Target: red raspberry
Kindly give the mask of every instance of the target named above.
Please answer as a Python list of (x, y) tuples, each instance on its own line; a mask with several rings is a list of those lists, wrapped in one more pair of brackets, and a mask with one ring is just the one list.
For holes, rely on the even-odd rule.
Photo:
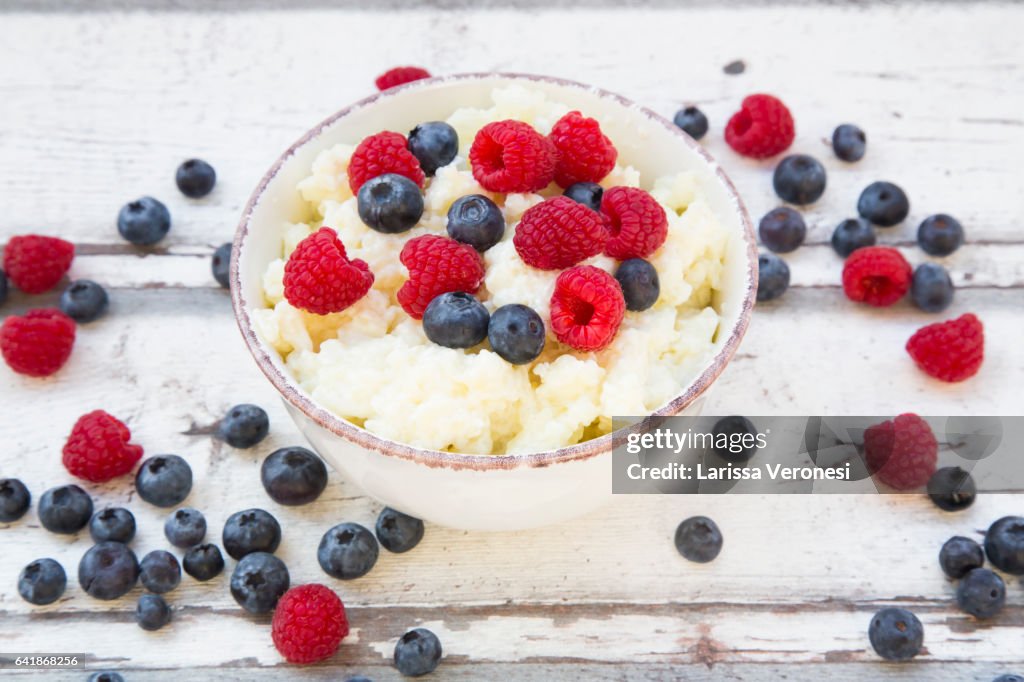
[(423, 188), (425, 176), (418, 159), (408, 150), (406, 136), (388, 130), (365, 138), (354, 150), (347, 170), (350, 188), (353, 194), (357, 194), (361, 186), (370, 179), (388, 173), (394, 173), (407, 177), (419, 186)]
[(884, 307), (892, 305), (902, 298), (910, 288), (912, 277), (912, 268), (899, 251), (890, 247), (875, 246), (856, 249), (845, 261), (842, 276), (843, 289), (847, 297), (852, 301), (863, 302), (876, 307)]
[(864, 452), (868, 469), (880, 481), (898, 490), (911, 490), (925, 485), (936, 469), (938, 447), (936, 438), (927, 422), (914, 413), (899, 414), (895, 419), (871, 426), (864, 432)]
[(625, 301), (620, 285), (613, 276), (595, 266), (576, 266), (561, 273), (557, 279), (550, 305), (551, 328), (559, 341), (581, 351), (598, 351), (608, 346), (616, 334), (625, 314)]
[(793, 118), (787, 107), (776, 97), (765, 94), (755, 94), (747, 97), (742, 101), (741, 109), (730, 118), (725, 129), (725, 140), (738, 154), (759, 159), (774, 156), (789, 148), (795, 137), (795, 127)]
[(632, 258), (646, 258), (664, 243), (667, 236), (668, 222), (664, 209), (651, 195), (640, 189), (629, 187), (613, 187), (603, 193), (601, 207), (602, 213), (608, 218), (609, 237), (604, 249), (605, 254), (618, 260), (626, 260)]
[(62, 239), (36, 235), (13, 236), (4, 248), (3, 268), (10, 280), (22, 291), (29, 294), (43, 293), (53, 288), (61, 279), (68, 270), (74, 257), (74, 245)]
[(595, 119), (583, 117), (579, 111), (572, 111), (561, 118), (554, 126), (549, 136), (558, 154), (554, 178), (558, 185), (565, 188), (577, 182), (598, 182), (608, 175), (614, 167), (617, 156), (617, 151), (613, 144), (602, 132), (599, 124)]
[(272, 618), (272, 639), (278, 651), (291, 663), (310, 664), (330, 658), (337, 650), (341, 641), (349, 634), (349, 627), (343, 603), (334, 591), (325, 586), (317, 584), (306, 584), (289, 589), (279, 600)]
[(375, 83), (377, 88), (382, 91), (411, 82), (422, 79), (429, 78), (431, 75), (427, 70), (420, 67), (410, 66), (400, 66), (388, 70), (376, 78)]
[(400, 261), (409, 270), (409, 278), (397, 292), (397, 300), (405, 311), (415, 319), (422, 319), (425, 309), (436, 296), (450, 292), (476, 293), (484, 279), (484, 263), (478, 252), (472, 247), (449, 238), (436, 235), (425, 235), (413, 239), (406, 243), (400, 254)]
[(980, 368), (984, 355), (984, 332), (982, 323), (975, 315), (968, 313), (954, 320), (927, 325), (913, 334), (906, 344), (906, 349), (919, 368), (930, 376), (948, 382), (958, 382), (974, 376)]
[(506, 120), (488, 123), (478, 132), (469, 151), (469, 159), (474, 177), (483, 188), (494, 192), (509, 193), (538, 191), (548, 186), (554, 177), (557, 154), (551, 141), (537, 132), (529, 125), (519, 121)]
[(564, 196), (557, 196), (530, 207), (522, 216), (513, 238), (513, 243), (522, 260), (529, 265), (544, 270), (556, 270), (568, 267), (601, 253), (608, 238), (608, 229), (601, 215), (589, 208)]
[(116, 477), (128, 474), (144, 453), (142, 447), (129, 443), (131, 433), (127, 426), (117, 419), (104, 411), (97, 410), (80, 417), (73, 427), (63, 450), (63, 465), (73, 475), (92, 482), (104, 482)]
[(24, 316), (8, 316), (0, 327), (0, 351), (9, 367), (16, 372), (33, 377), (44, 377), (54, 374), (63, 366), (69, 357), (75, 340), (76, 330), (74, 321), (59, 310), (51, 309), (36, 309), (28, 311)]
[(365, 261), (359, 259), (349, 260), (345, 248), (333, 228), (323, 227), (301, 241), (291, 255), (285, 266), (284, 279), (284, 296), (292, 306), (317, 314), (324, 315), (344, 310), (361, 299), (368, 292), (374, 281), (374, 276)]

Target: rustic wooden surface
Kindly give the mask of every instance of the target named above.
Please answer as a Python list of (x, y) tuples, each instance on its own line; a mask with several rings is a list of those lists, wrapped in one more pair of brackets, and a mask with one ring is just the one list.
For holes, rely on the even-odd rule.
[[(171, 596), (176, 621), (159, 633), (144, 633), (133, 623), (134, 598), (99, 603), (82, 594), (74, 575), (89, 535), (64, 538), (39, 529), (35, 512), (0, 530), (0, 651), (85, 653), (89, 669), (117, 668), (133, 681), (187, 677), (213, 680), (338, 679), (360, 672), (378, 680), (398, 679), (388, 662), (395, 639), (410, 626), (429, 626), (442, 640), (447, 656), (432, 680), (925, 679), (989, 680), (999, 672), (1024, 672), (1024, 586), (1011, 582), (1007, 610), (991, 622), (979, 623), (955, 610), (952, 587), (935, 565), (938, 548), (949, 535), (983, 529), (999, 515), (1024, 512), (1021, 496), (984, 496), (965, 514), (943, 514), (918, 497), (625, 497), (583, 520), (516, 534), (463, 533), (430, 526), (421, 547), (405, 556), (388, 555), (362, 580), (334, 583), (319, 571), (314, 550), (323, 530), (346, 519), (372, 525), (380, 506), (336, 475), (320, 500), (306, 509), (285, 509), (270, 502), (258, 483), (258, 463), (270, 450), (302, 440), (243, 348), (227, 300), (208, 274), (211, 250), (229, 239), (248, 192), (278, 153), (316, 121), (371, 90), (374, 75), (393, 64), (419, 63), (438, 73), (488, 69), (545, 73), (596, 83), (670, 115), (685, 101), (700, 104), (713, 122), (706, 144), (735, 179), (756, 219), (774, 205), (769, 164), (741, 160), (721, 140), (723, 123), (745, 93), (764, 90), (782, 95), (798, 116), (797, 150), (818, 155), (830, 172), (826, 198), (808, 210), (809, 244), (789, 258), (794, 285), (783, 301), (759, 307), (746, 340), (709, 400), (710, 413), (1022, 413), (1021, 293), (1024, 286), (1024, 201), (1019, 164), (1024, 155), (1024, 50), (1019, 39), (1024, 7), (998, 4), (762, 6), (614, 9), (447, 10), (445, 2), (407, 13), (310, 8), (244, 12), (95, 12), (79, 3), (41, 3), (48, 13), (0, 12), (0, 239), (30, 231), (65, 236), (79, 245), (72, 276), (95, 278), (112, 291), (111, 315), (82, 329), (70, 364), (50, 381), (26, 380), (0, 367), (1, 476), (20, 476), (35, 494), (67, 480), (58, 451), (75, 417), (99, 406), (125, 419), (148, 453), (176, 452), (189, 458), (198, 481), (188, 503), (206, 512), (214, 540), (230, 512), (256, 505), (272, 510), (285, 527), (281, 551), (296, 583), (328, 580), (349, 606), (354, 631), (330, 663), (303, 670), (285, 666), (271, 644), (266, 619), (246, 616), (227, 593), (227, 573), (207, 585), (187, 578)], [(834, 224), (853, 214), (857, 192), (870, 181), (885, 178), (903, 184), (912, 199), (911, 219), (881, 236), (920, 263), (913, 232), (922, 217), (941, 210), (961, 218), (970, 243), (946, 261), (960, 287), (949, 316), (973, 310), (987, 325), (987, 361), (977, 378), (958, 386), (942, 386), (915, 371), (901, 347), (913, 330), (934, 319), (904, 303), (881, 312), (848, 304), (838, 288), (840, 262), (827, 245)], [(867, 646), (866, 626), (876, 608), (908, 604), (925, 623), (927, 652), (909, 666), (882, 664)], [(174, 230), (159, 247), (143, 252), (120, 242), (113, 224), (118, 206), (144, 192), (162, 198), (174, 214)], [(236, 402), (258, 402), (270, 410), (273, 436), (253, 451), (235, 451), (210, 438), (211, 424)], [(720, 559), (704, 567), (677, 556), (670, 540), (676, 523), (695, 512), (715, 517), (727, 539)], [(57, 605), (31, 608), (14, 590), (19, 569), (38, 556), (57, 557), (69, 572), (69, 590)], [(220, 184), (208, 199), (188, 202), (173, 188), (173, 169), (194, 154), (215, 164)], [(836, 161), (824, 141), (836, 123), (856, 121), (869, 132), (869, 155), (855, 166)], [(163, 546), (161, 510), (136, 502), (138, 554)], [(88, 488), (99, 506), (131, 503), (132, 487), (124, 481)], [(56, 300), (13, 295), (4, 314)], [(80, 680), (84, 672), (22, 671), (24, 677)], [(748, 65), (743, 75), (725, 76), (721, 67), (738, 58)]]

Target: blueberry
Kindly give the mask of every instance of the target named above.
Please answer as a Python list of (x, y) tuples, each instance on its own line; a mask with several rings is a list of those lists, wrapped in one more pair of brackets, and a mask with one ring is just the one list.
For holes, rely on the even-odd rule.
[(138, 580), (140, 569), (136, 555), (123, 543), (106, 541), (97, 544), (86, 551), (79, 564), (78, 579), (83, 590), (95, 599), (112, 600), (121, 597), (133, 588)]
[(937, 214), (928, 217), (920, 224), (917, 234), (917, 242), (925, 252), (933, 256), (947, 256), (957, 250), (964, 243), (964, 231), (962, 225), (954, 217), (944, 214)]
[(161, 507), (172, 507), (178, 505), (188, 497), (192, 486), (192, 472), (187, 462), (177, 455), (158, 455), (144, 460), (136, 475), (136, 488), (141, 498), (151, 504)]
[(435, 634), (425, 628), (416, 628), (403, 634), (396, 644), (394, 652), (394, 663), (399, 672), (404, 676), (415, 677), (429, 674), (437, 668), (443, 654), (441, 643)]
[(998, 614), (1005, 604), (1006, 591), (1005, 584), (1001, 577), (989, 569), (981, 568), (972, 569), (961, 579), (957, 591), (957, 601), (959, 608), (965, 612), (978, 618), (989, 618)]
[(604, 190), (599, 184), (591, 182), (578, 182), (569, 186), (563, 191), (563, 195), (571, 199), (576, 202), (594, 210), (600, 212), (602, 199)]
[(28, 511), (31, 501), (31, 494), (23, 483), (17, 479), (6, 479), (0, 479), (0, 523), (10, 523), (18, 520)]
[(310, 503), (317, 499), (326, 487), (327, 481), (327, 470), (323, 461), (314, 453), (304, 448), (295, 446), (276, 450), (265, 459), (261, 468), (261, 482), (268, 495), (277, 503), (288, 506), (296, 506)]
[(1002, 674), (993, 680), (993, 682), (1024, 682), (1024, 677), (1014, 674)]
[(990, 526), (986, 534), (984, 546), (986, 554), (989, 560), (996, 568), (1014, 575), (1024, 575), (1024, 517), (1014, 516), (1007, 516), (998, 520)]
[(844, 161), (853, 162), (860, 160), (864, 156), (866, 149), (866, 136), (863, 130), (852, 124), (842, 124), (834, 130), (832, 138), (832, 146), (837, 157)]
[(37, 511), (41, 524), (50, 532), (62, 534), (72, 534), (82, 529), (88, 524), (93, 512), (93, 503), (88, 494), (76, 485), (65, 485), (48, 490), (40, 498)]
[(777, 207), (763, 216), (759, 224), (759, 235), (762, 242), (769, 250), (778, 253), (787, 253), (796, 250), (804, 241), (807, 229), (804, 219), (800, 213), (789, 207)]
[(677, 551), (688, 560), (699, 563), (707, 563), (716, 558), (722, 549), (723, 537), (717, 525), (709, 518), (702, 516), (695, 516), (687, 519), (680, 523), (676, 530), (674, 540)]
[(185, 196), (195, 199), (201, 198), (209, 194), (213, 189), (216, 182), (216, 172), (210, 164), (200, 159), (191, 159), (182, 163), (177, 169), (175, 176), (176, 183), (179, 189)]
[(746, 417), (735, 415), (721, 418), (714, 424), (713, 431), (715, 445), (713, 449), (716, 454), (727, 462), (740, 464), (751, 459), (757, 450), (754, 440), (758, 432), (753, 423)]
[(899, 186), (887, 181), (878, 181), (871, 184), (862, 191), (857, 203), (858, 214), (865, 219), (876, 225), (883, 227), (891, 227), (903, 221), (909, 213), (909, 201), (905, 193)]
[(181, 568), (176, 556), (164, 550), (154, 550), (145, 555), (140, 563), (140, 579), (144, 587), (151, 592), (161, 594), (174, 590), (180, 584), (181, 576)]
[(250, 404), (240, 404), (231, 408), (220, 422), (218, 431), (219, 437), (233, 447), (242, 449), (253, 447), (264, 439), (269, 434), (269, 419), (267, 413), (260, 407)]
[(57, 601), (64, 593), (67, 582), (66, 574), (62, 566), (52, 558), (43, 558), (31, 562), (21, 571), (18, 581), (18, 591), (22, 598), (33, 605), (46, 605)]
[(211, 262), (211, 270), (214, 278), (222, 288), (226, 289), (230, 287), (230, 264), (232, 249), (232, 243), (228, 242), (223, 244), (215, 250)]
[(434, 176), (436, 170), (451, 163), (457, 155), (459, 144), (458, 136), (454, 128), (445, 122), (435, 121), (419, 124), (409, 133), (407, 146), (410, 152), (417, 158), (424, 173), (428, 177)]
[(493, 351), (510, 363), (519, 365), (528, 363), (538, 357), (544, 348), (546, 340), (546, 332), (543, 320), (533, 309), (521, 304), (508, 304), (497, 309), (491, 316), (488, 328), (488, 338)]
[(945, 511), (960, 511), (968, 508), (974, 503), (976, 496), (976, 486), (970, 473), (959, 467), (944, 467), (937, 470), (930, 478), (927, 485), (927, 493), (934, 504)]
[(378, 517), (376, 524), (376, 536), (382, 546), (389, 551), (395, 553), (403, 553), (415, 548), (424, 536), (424, 523), (418, 519), (388, 507), (383, 509)]
[(104, 314), (108, 306), (109, 300), (106, 290), (100, 285), (90, 280), (76, 280), (69, 285), (61, 295), (59, 306), (62, 311), (77, 322), (82, 323), (92, 322)]
[(323, 570), (329, 575), (336, 578), (346, 580), (358, 578), (366, 574), (376, 563), (379, 553), (378, 544), (372, 533), (363, 526), (353, 523), (342, 523), (328, 530), (323, 536), (318, 548), (318, 560)]
[(892, 661), (903, 661), (910, 660), (920, 652), (923, 643), (924, 633), (922, 623), (912, 612), (901, 608), (890, 607), (881, 610), (873, 616), (869, 630), (869, 638), (874, 651), (884, 659)]
[(371, 679), (361, 675), (359, 675), (348, 678), (345, 682), (374, 682)]
[(367, 226), (376, 231), (387, 234), (406, 232), (417, 224), (423, 214), (424, 202), (419, 188), (412, 180), (397, 174), (384, 174), (366, 181), (359, 190), (357, 196), (358, 212), (361, 219)]
[(171, 226), (171, 216), (166, 206), (154, 198), (146, 196), (124, 205), (118, 214), (117, 227), (122, 237), (131, 243), (138, 245), (149, 245), (157, 243), (166, 236)]
[(911, 287), (911, 296), (914, 303), (918, 308), (926, 312), (939, 312), (948, 308), (952, 301), (954, 294), (954, 288), (948, 272), (943, 266), (933, 263), (925, 263), (920, 265), (914, 270)]
[(789, 287), (790, 279), (790, 270), (785, 261), (773, 254), (761, 253), (758, 262), (759, 268), (758, 279), (757, 302), (770, 301), (783, 295)]
[(9, 287), (8, 280), (4, 271), (0, 268), (0, 304), (6, 301), (8, 295)]
[(461, 197), (453, 202), (447, 213), (447, 232), (451, 238), (474, 247), (479, 252), (484, 252), (502, 240), (505, 232), (505, 219), (497, 205), (486, 196), (474, 194)]
[(273, 553), (277, 548), (281, 539), (281, 527), (275, 518), (267, 512), (261, 509), (249, 509), (232, 514), (227, 520), (223, 530), (222, 539), (225, 550), (232, 557), (237, 560), (253, 552), (264, 552)]
[(876, 233), (873, 226), (867, 221), (860, 219), (846, 219), (837, 225), (832, 235), (831, 242), (833, 248), (840, 257), (846, 258), (857, 249), (875, 245), (877, 240)]
[(940, 551), (939, 556), (940, 567), (947, 576), (953, 579), (960, 579), (970, 571), (983, 566), (984, 562), (984, 553), (980, 545), (972, 539), (961, 536), (954, 536), (945, 542)]
[(135, 615), (137, 624), (143, 629), (149, 631), (157, 631), (169, 623), (171, 619), (171, 610), (162, 596), (152, 594), (143, 594), (138, 599)]
[(96, 543), (108, 541), (127, 543), (133, 539), (136, 533), (136, 521), (131, 512), (123, 508), (106, 508), (92, 516), (89, 526), (90, 535)]
[(184, 571), (198, 581), (208, 581), (220, 574), (224, 568), (225, 564), (223, 557), (219, 548), (213, 544), (207, 543), (193, 547), (186, 551), (182, 561)]
[(640, 258), (632, 258), (624, 261), (620, 264), (615, 273), (615, 277), (622, 289), (627, 309), (631, 311), (644, 311), (653, 306), (660, 296), (660, 284), (657, 272), (652, 263)]
[(205, 537), (207, 529), (207, 523), (202, 513), (193, 508), (181, 508), (169, 515), (165, 522), (164, 528), (165, 536), (172, 545), (181, 548), (187, 548), (200, 544)]
[(119, 673), (111, 671), (95, 672), (88, 678), (87, 682), (125, 682), (123, 677)]
[(490, 316), (486, 308), (472, 295), (462, 292), (450, 292), (435, 297), (426, 308), (423, 318), (423, 329), (427, 337), (435, 344), (450, 348), (470, 348), (482, 342), (487, 336)]
[(707, 133), (709, 125), (707, 117), (701, 110), (694, 106), (687, 106), (676, 113), (673, 120), (676, 125), (694, 139), (699, 140)]
[(231, 593), (237, 603), (250, 613), (257, 614), (269, 613), (275, 608), (279, 599), (289, 589), (290, 579), (288, 570), (283, 561), (271, 554), (264, 552), (254, 552), (242, 558), (233, 571), (230, 582)]
[(782, 159), (774, 171), (773, 184), (776, 193), (780, 198), (789, 203), (801, 205), (815, 203), (822, 195), (826, 186), (826, 170), (819, 161), (808, 155), (797, 154), (788, 156)]

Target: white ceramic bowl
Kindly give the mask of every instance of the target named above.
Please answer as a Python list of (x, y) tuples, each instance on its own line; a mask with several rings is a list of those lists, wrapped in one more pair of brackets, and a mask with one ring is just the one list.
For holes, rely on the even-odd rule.
[(702, 147), (667, 120), (616, 95), (571, 81), (518, 74), (469, 74), (423, 80), (377, 94), (340, 111), (311, 130), (281, 156), (259, 183), (244, 211), (235, 239), (231, 270), (231, 289), (236, 318), (246, 343), (263, 372), (282, 395), (289, 413), (320, 455), (345, 476), (383, 503), (419, 518), (450, 527), (491, 530), (524, 528), (558, 522), (588, 512), (610, 499), (612, 434), (559, 450), (526, 455), (466, 455), (426, 450), (381, 438), (328, 412), (295, 383), (278, 354), (255, 333), (250, 311), (263, 306), (261, 280), (267, 264), (279, 257), (282, 225), (306, 215), (295, 185), (306, 176), (317, 153), (337, 143), (354, 143), (381, 130), (407, 131), (424, 120), (443, 120), (460, 106), (489, 106), (493, 88), (520, 82), (588, 115), (601, 117), (604, 131), (616, 144), (621, 162), (637, 167), (646, 179), (687, 170), (696, 172), (704, 195), (731, 236), (721, 302), (722, 323), (713, 356), (687, 386), (681, 386), (678, 396), (656, 411), (655, 415), (698, 414), (703, 395), (731, 359), (747, 327), (756, 294), (757, 250), (750, 219), (731, 181)]

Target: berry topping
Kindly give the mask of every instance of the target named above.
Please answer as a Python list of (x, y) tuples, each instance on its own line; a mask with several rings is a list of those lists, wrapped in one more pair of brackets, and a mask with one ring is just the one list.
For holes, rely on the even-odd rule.
[(936, 471), (938, 444), (929, 424), (916, 414), (907, 413), (868, 428), (864, 434), (864, 454), (867, 467), (878, 480), (891, 487), (903, 491), (912, 490), (925, 485)]
[(225, 551), (233, 558), (238, 560), (247, 555), (256, 552), (273, 553), (281, 542), (281, 528), (277, 520), (269, 513), (260, 509), (249, 509), (232, 514), (225, 523), (222, 535), (222, 541)]
[(780, 153), (789, 148), (795, 137), (795, 128), (793, 118), (787, 107), (776, 97), (765, 94), (755, 94), (747, 97), (742, 102), (741, 109), (730, 118), (725, 129), (725, 141), (739, 154), (754, 158), (767, 158)]
[(911, 612), (900, 608), (890, 607), (881, 610), (873, 616), (869, 630), (869, 637), (872, 647), (879, 656), (889, 661), (904, 661), (912, 659), (921, 651), (924, 637), (923, 627), (919, 619)]
[(103, 482), (129, 473), (142, 456), (144, 448), (130, 443), (131, 433), (127, 426), (106, 412), (98, 410), (82, 416), (75, 423), (63, 448), (63, 464), (72, 475), (93, 482)]
[(77, 280), (70, 284), (61, 296), (59, 306), (62, 311), (78, 323), (87, 323), (98, 319), (107, 309), (109, 300), (107, 293), (102, 286), (90, 280)]
[(419, 187), (423, 187), (425, 175), (419, 161), (408, 148), (405, 136), (395, 132), (384, 131), (365, 138), (355, 149), (349, 162), (347, 173), (351, 192), (357, 195), (363, 184), (374, 177), (386, 174), (396, 174), (406, 177)]
[(824, 192), (826, 185), (826, 172), (822, 164), (816, 159), (807, 155), (797, 154), (784, 157), (777, 166), (773, 175), (773, 186), (776, 193), (780, 198), (789, 203), (801, 205), (811, 204), (818, 200)]
[(617, 151), (612, 143), (602, 132), (599, 124), (595, 119), (582, 116), (579, 111), (573, 111), (566, 114), (553, 125), (549, 138), (557, 151), (557, 160), (555, 170), (555, 182), (564, 189), (577, 182), (600, 182), (614, 167), (617, 156)]
[(162, 596), (152, 594), (144, 594), (139, 597), (136, 608), (135, 616), (137, 624), (145, 631), (156, 631), (170, 623), (172, 616), (172, 611)]
[(995, 567), (1012, 575), (1024, 575), (1024, 517), (1016, 516), (1007, 516), (999, 519), (990, 526), (986, 534), (984, 546), (986, 554), (989, 560)]
[(232, 243), (229, 242), (222, 245), (216, 249), (212, 257), (211, 264), (211, 270), (214, 278), (222, 288), (229, 288), (230, 284), (230, 265), (232, 249)]
[(484, 266), (482, 258), (473, 247), (442, 236), (424, 235), (408, 241), (401, 251), (400, 261), (409, 270), (409, 278), (397, 292), (397, 300), (404, 310), (415, 319), (421, 319), (429, 303), (440, 294), (457, 291), (475, 293), (483, 282)]
[(129, 592), (135, 585), (138, 579), (140, 569), (135, 553), (123, 543), (106, 541), (99, 543), (87, 550), (80, 561), (78, 571), (78, 578), (81, 588), (92, 597), (101, 600), (114, 600)]
[(416, 677), (426, 675), (432, 672), (437, 668), (443, 653), (441, 643), (435, 634), (425, 628), (415, 628), (402, 635), (396, 644), (393, 658), (395, 666), (402, 675), (410, 677)]
[(488, 339), (493, 351), (509, 363), (519, 365), (529, 363), (538, 357), (544, 348), (546, 341), (546, 331), (543, 319), (532, 309), (522, 304), (508, 304), (499, 308), (491, 315), (488, 330)]
[(839, 159), (849, 162), (859, 161), (864, 155), (866, 150), (866, 136), (863, 130), (852, 124), (842, 124), (834, 130), (832, 138), (832, 145), (834, 152)]
[(970, 473), (959, 467), (951, 466), (938, 469), (929, 480), (927, 486), (927, 493), (934, 504), (944, 511), (959, 511), (969, 508), (974, 502), (976, 498), (976, 486)]
[(707, 133), (709, 125), (707, 117), (701, 110), (694, 106), (689, 106), (678, 111), (674, 116), (673, 120), (676, 125), (694, 139), (699, 140)]
[(419, 189), (411, 180), (399, 174), (387, 173), (371, 179), (364, 183), (358, 193), (357, 200), (358, 212), (361, 220), (373, 230), (386, 234), (394, 234), (406, 232), (417, 224), (422, 216), (424, 208), (424, 201)]
[(949, 274), (944, 267), (935, 263), (923, 263), (914, 270), (911, 287), (911, 299), (917, 307), (926, 312), (940, 312), (945, 309), (951, 304), (954, 294), (954, 288)]
[(256, 552), (247, 555), (240, 560), (233, 571), (230, 581), (230, 591), (237, 603), (250, 613), (260, 614), (272, 612), (282, 596), (287, 590), (290, 584), (290, 574), (284, 562), (270, 553)]
[(145, 555), (140, 564), (140, 579), (144, 587), (152, 593), (161, 594), (174, 590), (180, 583), (181, 575), (181, 568), (177, 559), (173, 554), (164, 550), (154, 550)]
[(207, 543), (190, 548), (183, 557), (182, 564), (185, 572), (197, 580), (203, 582), (211, 580), (223, 571), (225, 564), (223, 557), (219, 548), (215, 545)]
[(3, 268), (10, 281), (23, 292), (30, 294), (39, 294), (54, 288), (69, 269), (75, 254), (74, 245), (62, 239), (36, 235), (12, 236), (4, 248), (3, 261)]
[(403, 553), (411, 550), (422, 540), (424, 533), (424, 525), (421, 520), (405, 514), (386, 506), (378, 517), (376, 524), (376, 536), (381, 545), (387, 550), (394, 553)]
[(874, 246), (857, 249), (845, 261), (842, 276), (842, 283), (845, 294), (850, 300), (878, 307), (887, 307), (899, 301), (909, 290), (912, 277), (911, 267), (904, 257), (896, 249), (889, 247)]
[(899, 186), (887, 181), (879, 181), (871, 184), (863, 190), (858, 199), (857, 208), (859, 215), (872, 223), (881, 227), (891, 227), (903, 221), (909, 213), (909, 201), (905, 193)]
[(193, 478), (191, 468), (185, 460), (178, 455), (169, 454), (151, 457), (144, 460), (136, 474), (136, 489), (140, 497), (148, 503), (161, 507), (173, 507), (184, 501), (191, 491)]
[(125, 205), (120, 209), (117, 219), (117, 228), (122, 237), (130, 243), (138, 245), (152, 245), (164, 238), (171, 228), (171, 216), (169, 211), (163, 203), (154, 198), (146, 196), (140, 198)]
[(468, 244), (483, 253), (502, 240), (505, 232), (505, 221), (500, 209), (493, 201), (483, 195), (475, 194), (461, 197), (451, 204), (447, 216), (447, 231), (450, 237), (460, 242)]
[(327, 531), (322, 538), (317, 551), (318, 561), (322, 569), (330, 576), (344, 580), (356, 579), (366, 574), (376, 563), (379, 553), (378, 543), (371, 532), (361, 525), (354, 523), (342, 523)]
[(269, 434), (269, 418), (266, 412), (258, 406), (250, 404), (241, 404), (232, 407), (221, 421), (218, 428), (218, 436), (232, 447), (241, 449), (253, 447), (264, 439)]
[(975, 568), (967, 573), (961, 580), (957, 589), (957, 602), (960, 609), (969, 614), (982, 619), (994, 617), (1002, 610), (1005, 604), (1006, 588), (1003, 579), (997, 574), (987, 568)]
[(907, 342), (906, 349), (919, 368), (932, 377), (948, 382), (959, 382), (974, 376), (980, 368), (984, 358), (984, 333), (982, 324), (975, 315), (968, 313), (954, 320), (928, 325), (918, 330)]
[(28, 311), (24, 316), (8, 316), (0, 327), (0, 352), (8, 366), (17, 373), (35, 377), (44, 377), (54, 374), (65, 364), (71, 353), (76, 334), (75, 323), (62, 312), (52, 309), (37, 309)]
[(621, 286), (627, 310), (640, 312), (649, 309), (657, 300), (660, 294), (660, 285), (657, 271), (651, 263), (639, 258), (632, 258), (621, 263), (615, 273), (615, 278)]
[(25, 485), (18, 479), (5, 478), (0, 480), (0, 523), (10, 523), (18, 520), (28, 511), (31, 501), (31, 494)]
[(18, 592), (25, 601), (35, 605), (46, 605), (57, 601), (64, 593), (67, 582), (66, 574), (61, 564), (50, 558), (42, 558), (29, 563), (20, 573), (17, 586)]
[(401, 66), (390, 69), (379, 76), (375, 80), (376, 87), (382, 91), (401, 85), (430, 77), (431, 75), (427, 70), (420, 67), (412, 66)]
[(0, 269), (0, 305), (7, 299), (9, 288), (8, 279), (6, 275), (2, 269)]
[(365, 262), (359, 259), (349, 260), (344, 245), (331, 228), (323, 227), (301, 241), (291, 255), (285, 267), (284, 282), (284, 294), (289, 303), (297, 308), (321, 315), (342, 311), (361, 299), (369, 290), (375, 278)]
[(459, 146), (458, 136), (454, 128), (445, 122), (436, 121), (419, 124), (409, 133), (408, 142), (408, 148), (419, 161), (422, 169), (427, 177), (433, 177), (437, 169), (447, 165), (453, 161), (457, 154)]
[(317, 499), (326, 487), (328, 474), (324, 462), (315, 454), (306, 448), (294, 446), (279, 449), (267, 456), (261, 467), (261, 482), (268, 495), (277, 503), (288, 506), (297, 506), (311, 503)]
[(201, 198), (209, 194), (213, 189), (216, 182), (216, 173), (213, 167), (205, 161), (200, 159), (191, 159), (182, 163), (176, 171), (175, 180), (179, 189), (185, 196), (195, 199)]
[(721, 551), (723, 544), (723, 538), (720, 530), (712, 519), (702, 516), (695, 516), (687, 519), (680, 523), (675, 532), (674, 543), (678, 552), (689, 561), (700, 563), (707, 563), (715, 559)]
[(115, 542), (128, 543), (136, 536), (136, 521), (131, 512), (123, 508), (107, 508), (95, 513), (90, 521), (89, 528), (90, 535), (95, 542), (111, 541)]
[(664, 209), (651, 195), (640, 189), (629, 187), (613, 187), (604, 192), (601, 203), (609, 235), (604, 247), (605, 254), (618, 260), (626, 260), (632, 258), (645, 258), (650, 255), (663, 244), (667, 236), (668, 223)]
[(482, 303), (469, 294), (462, 292), (449, 292), (436, 297), (428, 306), (423, 316), (423, 328), (426, 335), (433, 343), (450, 348), (470, 348), (482, 342), (487, 336), (489, 320), (489, 313)]
[(768, 253), (760, 253), (758, 261), (758, 286), (756, 300), (761, 303), (778, 298), (784, 294), (789, 287), (790, 279), (790, 271), (786, 262), (776, 255)]
[(552, 142), (525, 123), (512, 120), (490, 122), (478, 132), (468, 153), (474, 179), (486, 190), (505, 193), (534, 192), (547, 187), (554, 178), (557, 153)]
[(40, 498), (37, 511), (40, 522), (48, 531), (59, 534), (73, 534), (85, 527), (88, 523), (93, 513), (93, 502), (86, 492), (76, 485), (66, 485), (47, 490)]
[(522, 216), (513, 238), (515, 249), (525, 263), (542, 270), (560, 270), (601, 253), (608, 238), (608, 231), (605, 221), (600, 214), (564, 196), (557, 196), (530, 207)]
[(551, 328), (559, 341), (581, 351), (596, 351), (607, 347), (615, 337), (624, 316), (625, 304), (622, 288), (614, 278), (606, 272), (593, 266), (576, 266), (561, 273), (557, 279), (551, 301)]
[(831, 242), (833, 248), (840, 257), (846, 258), (857, 249), (875, 245), (877, 239), (874, 227), (864, 219), (847, 219), (838, 224), (832, 235)]
[(925, 252), (933, 256), (946, 256), (957, 250), (964, 243), (964, 231), (962, 225), (954, 217), (944, 214), (937, 214), (928, 217), (920, 224), (917, 234), (917, 242)]
[(762, 243), (770, 250), (777, 253), (786, 253), (794, 251), (803, 243), (806, 236), (806, 224), (801, 214), (792, 208), (786, 207), (777, 207), (763, 216), (759, 224), (759, 235)]
[(327, 659), (336, 652), (341, 642), (350, 632), (343, 603), (334, 591), (322, 585), (308, 584), (293, 588), (285, 593), (278, 602), (272, 621), (272, 638), (275, 646), (285, 659), (291, 663), (308, 664)]
[(970, 571), (983, 566), (985, 557), (984, 553), (980, 545), (972, 539), (961, 536), (954, 536), (945, 542), (940, 551), (939, 556), (940, 567), (947, 576), (953, 579), (960, 579)]
[(589, 182), (579, 182), (571, 185), (564, 190), (563, 195), (595, 211), (600, 212), (603, 195), (603, 187), (597, 183)]
[(188, 548), (199, 544), (204, 540), (207, 530), (207, 525), (204, 515), (194, 508), (181, 508), (169, 515), (164, 524), (164, 532), (167, 539), (172, 545), (181, 548)]

